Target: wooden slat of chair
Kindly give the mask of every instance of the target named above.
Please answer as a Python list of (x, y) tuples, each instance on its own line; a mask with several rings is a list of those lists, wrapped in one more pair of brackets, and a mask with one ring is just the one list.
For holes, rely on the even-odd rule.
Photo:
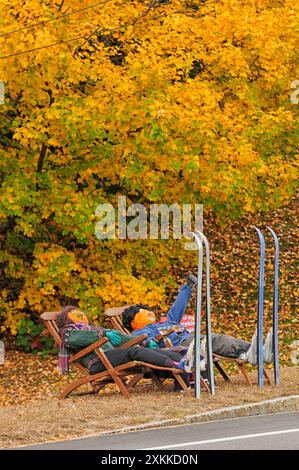
[(126, 331), (121, 326), (117, 317), (112, 317), (110, 320), (110, 321), (112, 328), (124, 333), (126, 333)]
[(56, 321), (57, 317), (60, 312), (56, 311), (57, 312), (44, 312), (41, 316), (41, 317), (44, 322), (47, 329), (53, 338), (57, 346), (60, 347), (61, 343), (61, 339), (59, 335), (59, 332)]
[(130, 340), (118, 347), (117, 349), (123, 349), (137, 345), (141, 344), (147, 337), (147, 335), (145, 334), (141, 335), (137, 336), (139, 337), (133, 337), (132, 340)]
[(128, 334), (130, 334), (129, 330), (124, 327), (122, 321), (122, 317), (123, 311), (127, 308), (131, 306), (129, 305), (124, 305), (126, 306), (119, 307), (109, 308), (105, 311), (105, 315), (113, 326), (116, 329), (121, 332)]
[(270, 385), (271, 385), (271, 381), (269, 376), (265, 368), (264, 367), (263, 372), (266, 382)]
[(130, 391), (136, 386), (138, 382), (144, 378), (144, 373), (142, 372), (138, 374), (135, 374), (132, 378), (127, 385), (128, 390)]
[(99, 348), (103, 345), (108, 342), (108, 339), (106, 338), (102, 338), (100, 339), (89, 346), (85, 348), (79, 352), (71, 355), (70, 359), (69, 360), (70, 363), (76, 362), (95, 350), (97, 348)]
[(119, 330), (122, 331), (127, 334), (129, 333), (127, 329), (122, 325), (122, 322), (120, 318), (118, 317), (114, 317), (115, 325), (117, 325)]
[(220, 364), (218, 359), (214, 358), (213, 359), (213, 363), (216, 368), (221, 375), (224, 379), (224, 380), (228, 382), (232, 382), (229, 376), (222, 366), (222, 364)]

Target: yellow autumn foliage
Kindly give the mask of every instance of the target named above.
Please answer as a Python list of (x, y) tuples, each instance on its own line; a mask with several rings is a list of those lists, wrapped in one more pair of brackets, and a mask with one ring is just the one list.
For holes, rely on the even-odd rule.
[(37, 318), (43, 310), (58, 308), (74, 301), (100, 320), (105, 307), (140, 301), (165, 308), (165, 293), (176, 284), (171, 272), (173, 266), (182, 261), (187, 269), (186, 253), (181, 242), (113, 240), (100, 241), (95, 237), (96, 207), (103, 202), (117, 206), (117, 196), (125, 195), (129, 203), (200, 203), (220, 221), (276, 208), (289, 201), (294, 193), (298, 172), (298, 108), (290, 100), (292, 80), (299, 79), (298, 60), (298, 32), (299, 4), (291, 0), (176, 0), (147, 2), (143, 0), (111, 0), (93, 8), (88, 0), (46, 2), (39, 0), (2, 0), (0, 15), (0, 79), (5, 85), (5, 103), (0, 105), (0, 173), (1, 183), (0, 228), (2, 290), (0, 296), (0, 329), (16, 333), (20, 320), (25, 317)]

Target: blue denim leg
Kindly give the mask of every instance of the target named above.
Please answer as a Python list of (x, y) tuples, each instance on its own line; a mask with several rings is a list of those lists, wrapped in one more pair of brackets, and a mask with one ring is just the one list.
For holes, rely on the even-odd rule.
[(186, 285), (183, 285), (180, 289), (176, 299), (169, 311), (167, 315), (168, 322), (169, 321), (174, 322), (178, 324), (180, 323), (182, 318), (184, 314), (189, 300), (192, 292), (192, 289)]

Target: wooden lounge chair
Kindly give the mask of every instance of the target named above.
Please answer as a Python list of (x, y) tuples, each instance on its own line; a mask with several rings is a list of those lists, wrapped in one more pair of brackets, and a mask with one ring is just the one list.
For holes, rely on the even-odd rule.
[[(87, 384), (91, 386), (93, 393), (97, 393), (109, 383), (115, 383), (126, 398), (130, 398), (130, 390), (143, 378), (150, 377), (160, 390), (166, 390), (156, 372), (159, 371), (166, 371), (171, 373), (181, 386), (184, 391), (189, 395), (191, 394), (186, 384), (181, 376), (183, 372), (179, 369), (161, 367), (140, 361), (132, 361), (113, 368), (105, 353), (101, 348), (109, 339), (103, 338), (75, 354), (70, 354), (70, 363), (77, 367), (81, 374), (81, 377), (75, 380), (70, 384), (60, 393), (59, 398), (65, 398), (72, 392), (81, 386)], [(45, 324), (47, 329), (52, 336), (59, 349), (61, 343), (61, 339), (56, 321), (57, 315), (61, 312), (44, 312), (41, 317)], [(81, 359), (92, 351), (96, 353), (106, 369), (99, 373), (91, 375), (87, 369), (80, 362)], [(120, 346), (119, 349), (128, 347), (139, 344), (146, 339), (147, 335), (141, 335)], [(128, 377), (132, 377), (130, 381), (126, 383)]]
[[(111, 327), (123, 333), (132, 334), (123, 326), (122, 319), (122, 315), (124, 310), (130, 306), (128, 305), (121, 307), (109, 308), (105, 311), (105, 315)], [(154, 337), (156, 341), (164, 340), (167, 350), (173, 346), (167, 335), (160, 334)], [(201, 376), (200, 378), (202, 387), (208, 392), (210, 391), (208, 385)], [(225, 377), (228, 377), (224, 370), (225, 380), (229, 380)], [(218, 371), (223, 370), (220, 365)], [(172, 332), (170, 330), (169, 334)]]
[[(243, 360), (233, 358), (229, 358), (218, 355), (213, 353), (213, 361), (214, 365), (225, 381), (232, 382), (230, 377), (223, 367), (222, 362), (226, 362), (235, 363), (240, 371), (244, 377), (248, 385), (253, 385), (251, 380), (248, 374), (246, 367), (247, 362)], [(124, 310), (130, 306), (128, 305), (122, 307), (108, 308), (105, 312), (107, 319), (112, 327), (120, 331), (129, 334), (131, 333), (123, 326), (122, 319), (122, 315)], [(163, 339), (167, 342), (171, 341), (162, 335), (158, 335), (155, 339), (159, 341), (159, 340)], [(266, 380), (270, 385), (271, 382), (266, 370), (264, 369), (263, 373)], [(203, 381), (205, 389), (208, 385)], [(172, 345), (167, 344), (167, 348)]]

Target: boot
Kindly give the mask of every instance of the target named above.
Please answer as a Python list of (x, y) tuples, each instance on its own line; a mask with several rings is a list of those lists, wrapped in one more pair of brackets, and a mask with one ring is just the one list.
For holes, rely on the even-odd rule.
[(186, 284), (189, 288), (193, 289), (193, 287), (195, 287), (197, 283), (197, 277), (193, 275), (190, 273), (188, 273)]
[(266, 338), (265, 343), (263, 347), (263, 358), (265, 363), (272, 363), (273, 361), (273, 332), (272, 327), (271, 329), (268, 333)]

